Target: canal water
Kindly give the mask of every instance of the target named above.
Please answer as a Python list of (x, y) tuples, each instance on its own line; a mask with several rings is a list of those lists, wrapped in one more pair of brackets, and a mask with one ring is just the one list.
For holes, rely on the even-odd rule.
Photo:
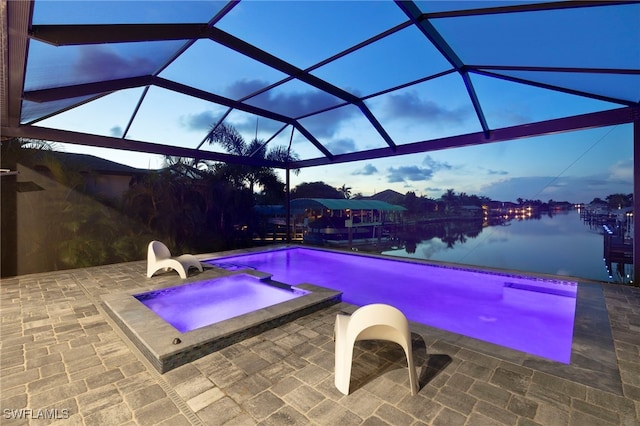
[(497, 268), (577, 277), (609, 282), (630, 282), (631, 265), (611, 265), (610, 272), (603, 257), (603, 243), (602, 226), (591, 226), (583, 221), (576, 210), (545, 215), (532, 219), (513, 220), (496, 226), (483, 226), (479, 224), (449, 223), (434, 225), (429, 229), (422, 229), (422, 235), (404, 240), (397, 248), (383, 252), (383, 254), (403, 257), (425, 259)]

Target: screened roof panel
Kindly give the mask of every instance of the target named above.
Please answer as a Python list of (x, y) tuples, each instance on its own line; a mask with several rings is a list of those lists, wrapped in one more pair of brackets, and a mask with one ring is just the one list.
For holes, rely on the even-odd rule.
[(592, 93), (604, 97), (611, 97), (628, 101), (631, 103), (640, 101), (640, 74), (622, 74), (590, 73), (586, 72), (576, 73), (539, 71), (498, 70), (493, 72), (497, 74), (512, 77), (523, 80), (545, 84), (557, 87), (562, 87), (585, 93)]
[(366, 149), (381, 148), (387, 146), (384, 140), (367, 119), (363, 117), (360, 111), (354, 106), (349, 105), (335, 109), (308, 117), (300, 120), (300, 123), (304, 126), (333, 154), (343, 154), (349, 152), (354, 152)]
[(318, 112), (327, 108), (334, 107), (344, 103), (344, 100), (326, 92), (320, 90), (298, 80), (291, 80), (250, 98), (246, 100), (247, 104), (259, 107), (289, 117), (295, 118)]
[[(134, 89), (124, 90), (109, 94), (89, 102), (81, 104), (60, 114), (53, 116), (38, 123), (41, 126), (64, 130), (75, 131), (106, 136), (123, 137), (127, 125), (134, 111), (134, 108), (143, 91), (140, 87)], [(127, 108), (122, 106), (127, 104)]]
[(144, 98), (132, 124), (125, 138), (150, 142), (155, 142), (182, 147), (195, 148), (200, 141), (204, 138), (213, 123), (224, 114), (226, 108), (203, 100), (195, 99), (180, 93), (155, 87), (151, 87)]
[[(425, 36), (416, 27), (409, 27), (398, 31), (386, 37), (312, 71), (313, 74), (356, 95), (365, 96), (397, 86), (415, 81), (451, 69), (449, 62), (429, 43), (425, 43)], [(402, 49), (394, 48), (402, 45)]]
[[(267, 142), (267, 146), (272, 146), (274, 141), (280, 133), (284, 132), (287, 136), (286, 143), (289, 140), (290, 130), (286, 131), (287, 125), (281, 122), (273, 120), (253, 114), (237, 110), (230, 110), (228, 114), (220, 118), (223, 124), (235, 128), (247, 143), (251, 142), (255, 138)], [(218, 120), (210, 122), (210, 131)], [(214, 149), (218, 150), (221, 148), (213, 145)]]
[[(311, 160), (320, 157), (324, 155), (317, 147), (309, 143), (309, 142), (305, 137), (298, 133), (294, 131), (294, 136), (292, 142), (292, 151), (296, 153), (299, 159), (304, 160)], [(291, 134), (287, 132), (287, 138)], [(288, 138), (286, 144), (288, 147)]]
[(233, 8), (216, 26), (300, 68), (307, 68), (352, 46), (406, 21), (407, 17), (392, 2), (384, 1), (361, 2), (357, 1), (331, 1), (327, 2), (311, 1), (243, 1)]
[[(256, 139), (265, 143), (268, 150), (278, 146), (288, 147), (291, 143), (291, 149), (295, 157), (302, 159), (309, 159), (317, 157), (322, 154), (309, 140), (298, 132), (294, 130), (292, 136), (292, 126), (273, 120), (253, 114), (237, 110), (230, 110), (227, 114), (221, 117), (221, 124), (235, 128), (247, 144)], [(221, 145), (215, 143), (211, 144), (207, 141), (202, 145), (201, 150), (228, 153)], [(210, 128), (212, 128), (219, 120), (215, 120)]]
[(224, 123), (232, 126), (238, 130), (243, 135), (247, 141), (254, 138), (262, 139), (266, 140), (270, 138), (277, 132), (281, 130), (284, 124), (281, 122), (238, 110), (232, 110), (226, 118), (225, 117)]
[[(258, 137), (288, 142), (303, 160), (279, 166), (307, 167), (445, 149), (633, 121), (640, 115), (640, 25), (640, 2), (604, 1), (577, 2), (555, 1), (350, 1), (346, 2), (272, 1), (75, 1), (37, 0), (5, 2), (7, 19), (1, 23), (7, 41), (3, 45), (3, 60), (2, 134), (113, 148), (119, 144), (112, 136), (125, 126), (128, 149), (171, 155), (197, 156), (204, 150), (209, 159), (225, 161), (229, 158), (200, 143), (220, 120), (236, 125), (251, 140), (258, 122)], [(28, 123), (45, 117), (36, 129)], [(95, 135), (88, 143), (85, 132)], [(246, 162), (241, 155), (231, 161)]]
[[(559, 118), (560, 114), (567, 113), (576, 115), (617, 108), (618, 105), (566, 93), (559, 92), (484, 76), (473, 74), (471, 78), (480, 99), (489, 124), (491, 128), (499, 128), (525, 124), (526, 123)], [(492, 97), (492, 93), (500, 93), (501, 97)], [(514, 85), (521, 86), (516, 90), (512, 90)], [(526, 109), (520, 106), (526, 104)]]
[(161, 77), (182, 83), (195, 88), (220, 94), (231, 99), (238, 100), (270, 85), (284, 79), (287, 75), (208, 39), (197, 41), (160, 73)]
[(155, 1), (151, 0), (139, 1), (113, 1), (109, 0), (97, 1), (35, 1), (33, 24), (113, 24), (156, 23), (178, 23), (207, 22), (226, 5), (226, 1)]
[(22, 112), (21, 114), (22, 124), (30, 123), (43, 118), (52, 114), (67, 110), (67, 109), (91, 99), (91, 96), (83, 96), (83, 97), (64, 99), (48, 102), (36, 102), (25, 100), (22, 104)]
[(416, 1), (415, 3), (423, 13), (431, 13), (457, 11), (461, 11), (473, 9), (490, 8), (514, 6), (520, 6), (528, 4), (543, 3), (548, 1), (546, 0), (540, 0), (536, 1), (530, 0), (514, 0), (510, 1), (492, 0), (479, 0), (457, 1), (452, 1), (448, 0), (442, 1), (424, 0), (426, 1)]
[(73, 46), (54, 46), (34, 41), (30, 45), (30, 60), (27, 65), (27, 72), (24, 86), (27, 91), (66, 86), (132, 77), (152, 74), (184, 45), (185, 41), (171, 41), (136, 43), (127, 43)]
[(471, 65), (505, 65), (598, 68), (638, 68), (640, 64), (640, 39), (639, 30), (640, 4), (606, 6), (507, 13), (435, 19), (431, 22), (464, 62)]
[(481, 131), (480, 125), (468, 98), (468, 94), (460, 76), (451, 74), (369, 99), (365, 102), (398, 144), (404, 144), (416, 141), (421, 137), (425, 140), (435, 139), (458, 134), (471, 133)]

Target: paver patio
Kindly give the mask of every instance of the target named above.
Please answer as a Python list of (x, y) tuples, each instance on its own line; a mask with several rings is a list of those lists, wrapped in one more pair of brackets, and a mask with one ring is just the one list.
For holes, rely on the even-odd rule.
[(356, 347), (351, 395), (344, 396), (333, 386), (333, 331), (334, 314), (355, 309), (344, 303), (305, 316), (160, 375), (130, 342), (103, 309), (100, 297), (111, 292), (131, 290), (150, 285), (174, 285), (181, 282), (176, 274), (163, 274), (150, 280), (145, 277), (145, 262), (129, 263), (22, 276), (3, 279), (0, 286), (1, 306), (0, 380), (1, 390), (2, 424), (155, 425), (339, 425), (640, 425), (640, 287), (602, 284), (617, 363), (617, 374), (587, 383), (571, 380), (571, 370), (536, 368), (536, 364), (507, 349), (486, 350), (487, 345), (457, 335), (412, 324), (415, 357), (419, 370), (421, 387), (417, 396), (410, 395), (403, 353), (398, 346), (380, 342), (359, 342)]

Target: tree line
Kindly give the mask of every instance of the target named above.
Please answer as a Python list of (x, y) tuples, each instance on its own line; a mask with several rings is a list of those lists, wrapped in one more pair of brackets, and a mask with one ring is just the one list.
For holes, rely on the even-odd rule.
[[(164, 169), (147, 173), (133, 180), (120, 200), (101, 199), (99, 203), (80, 203), (73, 193), (90, 195), (90, 189), (83, 184), (86, 180), (80, 171), (52, 161), (48, 164), (53, 178), (70, 187), (69, 196), (57, 201), (50, 214), (57, 221), (48, 238), (59, 257), (55, 262), (57, 268), (74, 267), (141, 259), (146, 253), (146, 245), (150, 239), (161, 239), (175, 252), (210, 252), (249, 246), (259, 225), (259, 219), (253, 210), (255, 205), (284, 205), (286, 198), (285, 184), (279, 179), (273, 168), (206, 161), (195, 159), (166, 157)], [(207, 140), (209, 144), (220, 146), (228, 152), (238, 155), (283, 162), (296, 160), (298, 156), (287, 147), (279, 146), (269, 147), (265, 141), (255, 138), (247, 142), (232, 126), (221, 125), (212, 127)], [(408, 215), (433, 214), (454, 214), (463, 206), (481, 206), (492, 200), (487, 197), (447, 189), (438, 199), (420, 196), (411, 191), (388, 201), (406, 207)], [(364, 198), (361, 193), (353, 194), (350, 186), (333, 187), (322, 182), (304, 182), (291, 189), (290, 198)], [(17, 138), (2, 143), (3, 162), (19, 159), (29, 165), (29, 152), (56, 148), (51, 143)], [(605, 198), (607, 206), (632, 206), (632, 194), (611, 194)], [(536, 200), (518, 199), (518, 203), (541, 207), (551, 204)], [(604, 201), (596, 197), (593, 202)]]

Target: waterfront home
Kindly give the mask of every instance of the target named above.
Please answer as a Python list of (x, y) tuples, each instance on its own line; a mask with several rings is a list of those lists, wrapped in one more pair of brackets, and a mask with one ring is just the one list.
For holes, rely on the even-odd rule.
[(387, 235), (390, 228), (402, 224), (404, 207), (376, 200), (336, 199), (302, 198), (291, 201), (292, 214), (296, 217), (296, 222), (305, 224), (304, 241), (319, 243), (337, 243), (354, 242), (380, 239)]

